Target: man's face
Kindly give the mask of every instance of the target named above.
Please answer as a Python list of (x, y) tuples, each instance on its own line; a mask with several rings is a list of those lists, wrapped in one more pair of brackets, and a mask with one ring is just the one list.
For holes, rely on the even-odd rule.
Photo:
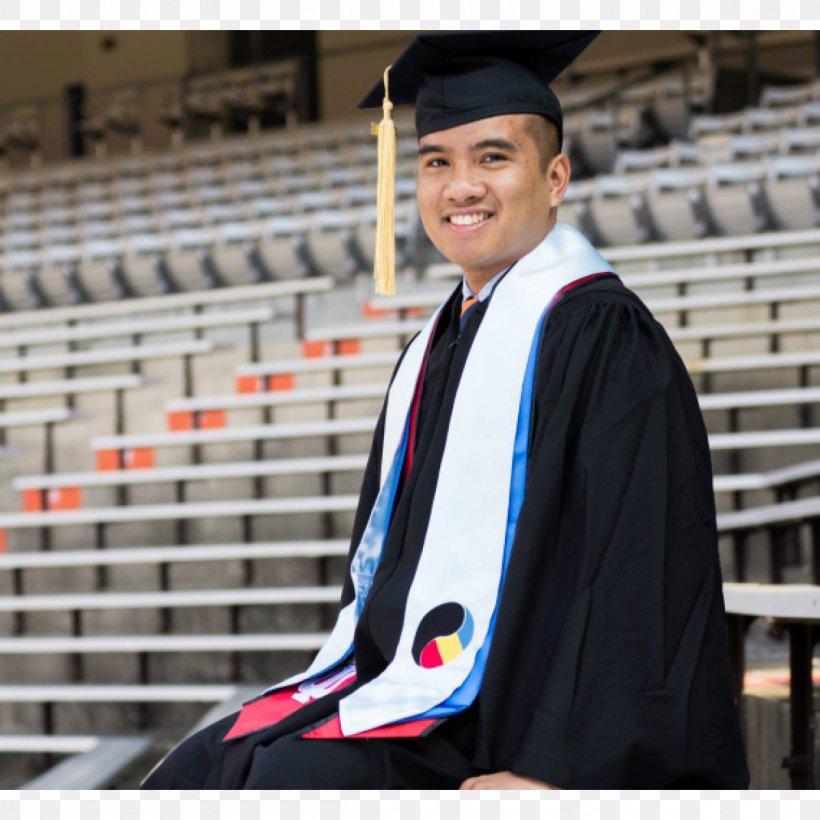
[(422, 222), (432, 242), (445, 257), (461, 267), (471, 284), (482, 284), (538, 245), (550, 228), (550, 206), (556, 203), (549, 170), (545, 174), (540, 167), (537, 145), (525, 125), (528, 115), (516, 114), (487, 118), (423, 136), (419, 142), (419, 169), (417, 183), (417, 197)]

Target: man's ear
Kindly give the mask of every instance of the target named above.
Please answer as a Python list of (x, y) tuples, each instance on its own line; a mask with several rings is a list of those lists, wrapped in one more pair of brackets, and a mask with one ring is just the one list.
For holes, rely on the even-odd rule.
[(550, 198), (549, 203), (551, 208), (559, 206), (562, 202), (569, 184), (571, 175), (571, 167), (568, 155), (564, 153), (559, 153), (549, 163), (547, 169), (547, 175), (550, 186)]

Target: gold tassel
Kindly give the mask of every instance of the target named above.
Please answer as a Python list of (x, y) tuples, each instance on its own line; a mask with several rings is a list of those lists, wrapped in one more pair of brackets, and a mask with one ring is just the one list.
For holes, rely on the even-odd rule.
[(394, 220), (396, 141), (396, 131), (392, 116), (393, 105), (389, 98), (388, 73), (392, 66), (388, 66), (384, 73), (385, 96), (383, 102), (383, 118), (379, 124), (372, 124), (371, 133), (378, 138), (377, 218), (374, 263), (374, 276), (376, 284), (376, 293), (380, 295), (395, 295), (395, 231)]

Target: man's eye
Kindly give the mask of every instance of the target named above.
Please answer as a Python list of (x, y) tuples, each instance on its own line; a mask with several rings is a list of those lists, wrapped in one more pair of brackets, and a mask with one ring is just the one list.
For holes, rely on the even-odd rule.
[(447, 161), (442, 158), (432, 158), (426, 163), (426, 167), (433, 167), (431, 168), (444, 167)]
[(483, 156), (482, 161), (494, 163), (495, 162), (506, 160), (506, 156), (498, 153), (494, 153), (492, 154), (488, 154)]

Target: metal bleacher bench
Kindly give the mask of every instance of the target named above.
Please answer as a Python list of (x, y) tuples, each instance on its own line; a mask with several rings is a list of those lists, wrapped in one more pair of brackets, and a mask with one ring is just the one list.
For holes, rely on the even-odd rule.
[(106, 364), (122, 362), (133, 362), (151, 359), (193, 355), (211, 352), (216, 348), (211, 340), (201, 339), (155, 345), (136, 345), (122, 348), (102, 349), (90, 351), (70, 352), (39, 356), (27, 356), (0, 358), (0, 373), (16, 373), (55, 368), (69, 368), (87, 365)]
[(755, 490), (785, 488), (795, 489), (800, 485), (810, 481), (820, 479), (820, 460), (812, 460), (761, 473), (731, 474), (714, 476), (714, 486), (715, 492), (735, 492), (747, 490)]
[(209, 410), (237, 410), (253, 408), (300, 404), (325, 403), (349, 400), (380, 399), (384, 397), (387, 385), (385, 381), (380, 383), (345, 385), (275, 391), (268, 391), (257, 393), (202, 396), (167, 401), (165, 406), (168, 413), (199, 412)]
[(305, 339), (315, 341), (328, 341), (333, 342), (348, 339), (361, 339), (384, 338), (393, 336), (402, 337), (409, 337), (423, 329), (426, 321), (417, 319), (406, 319), (402, 320), (382, 321), (374, 320), (343, 325), (320, 327), (308, 330)]
[[(754, 619), (763, 618), (783, 624), (789, 636), (791, 748), (783, 763), (789, 771), (792, 788), (814, 788), (814, 714), (812, 668), (812, 657), (816, 636), (816, 626), (820, 621), (820, 586), (810, 585), (776, 584), (724, 583), (724, 599), (729, 629), (730, 654), (733, 668), (738, 704), (742, 695), (745, 670), (745, 653), (744, 646), (746, 630)], [(820, 516), (820, 506), (815, 505), (816, 511)]]
[(56, 395), (61, 396), (79, 393), (101, 392), (140, 388), (149, 382), (139, 374), (124, 374), (122, 375), (80, 378), (60, 380), (41, 381), (7, 384), (0, 384), (0, 399), (7, 400), (40, 397)]
[[(775, 305), (791, 302), (820, 300), (820, 286), (801, 286), (763, 289), (735, 292), (691, 295), (671, 297), (651, 297), (643, 300), (652, 313), (685, 313), (692, 310), (703, 310), (756, 305)], [(399, 296), (375, 296), (370, 301), (370, 305), (377, 310), (397, 310), (400, 314), (414, 308), (435, 308), (449, 296), (449, 291), (419, 291)]]
[(0, 529), (6, 530), (84, 524), (107, 524), (121, 522), (177, 520), (196, 518), (238, 517), (261, 515), (305, 514), (355, 511), (358, 497), (353, 495), (334, 495), (265, 499), (239, 499), (224, 501), (217, 501), (118, 506), (60, 511), (10, 513), (0, 514)]
[(0, 612), (17, 613), (46, 612), (75, 612), (80, 613), (91, 610), (155, 609), (173, 609), (191, 607), (230, 607), (290, 604), (321, 604), (338, 602), (341, 591), (340, 587), (324, 586), (300, 586), (296, 587), (269, 587), (226, 589), (152, 591), (148, 592), (107, 592), (0, 596)]
[(349, 543), (345, 540), (336, 540), (177, 545), (172, 546), (112, 548), (101, 550), (85, 550), (31, 551), (0, 554), (0, 571), (7, 570), (107, 565), (116, 565), (213, 561), (222, 561), (242, 559), (343, 556), (347, 554)]
[[(313, 359), (286, 360), (257, 363), (236, 368), (237, 375), (246, 376), (256, 376), (278, 374), (314, 373), (383, 366), (387, 367), (395, 365), (399, 355), (398, 351), (389, 351), (382, 353), (347, 355), (331, 355)], [(802, 367), (820, 364), (820, 352), (808, 350), (791, 352), (728, 357), (690, 358), (686, 360), (687, 369), (692, 373), (712, 373), (728, 371), (765, 369), (785, 367)], [(820, 287), (816, 295), (820, 300)]]
[[(94, 567), (99, 569), (114, 566), (141, 565), (157, 565), (159, 586), (163, 592), (169, 589), (168, 566), (182, 563), (245, 561), (249, 562), (267, 559), (324, 559), (347, 556), (350, 543), (345, 539), (327, 539), (298, 541), (202, 544), (74, 550), (25, 551), (0, 554), (0, 572), (5, 571), (11, 573), (11, 585), (14, 595), (22, 597), (24, 585), (23, 572), (27, 570), (55, 570), (72, 567)], [(253, 572), (245, 572), (248, 583), (252, 582)], [(98, 577), (98, 588), (104, 587)]]
[(758, 251), (784, 247), (791, 248), (803, 245), (820, 245), (820, 230), (812, 230), (767, 232), (737, 236), (717, 237), (677, 242), (661, 242), (606, 248), (603, 252), (612, 263), (639, 261), (658, 261), (668, 258), (711, 255), (744, 251)]
[(12, 480), (14, 488), (19, 491), (35, 491), (69, 487), (95, 487), (227, 479), (234, 478), (351, 471), (364, 470), (367, 462), (367, 454), (236, 462), (229, 462), (176, 466), (123, 471), (97, 471), (19, 476)]
[[(168, 400), (165, 407), (168, 413), (183, 412), (197, 412), (211, 410), (234, 410), (285, 405), (369, 399), (381, 399), (385, 396), (388, 384), (384, 381), (370, 384), (334, 386), (277, 391), (240, 395), (229, 394)], [(762, 390), (707, 394), (698, 397), (702, 411), (712, 411), (801, 404), (820, 402), (820, 387), (801, 387), (776, 390)]]
[(4, 331), (12, 328), (35, 327), (47, 323), (51, 326), (65, 322), (77, 322), (89, 319), (102, 319), (172, 311), (184, 308), (199, 309), (209, 306), (223, 306), (228, 304), (289, 297), (296, 298), (296, 316), (297, 336), (301, 337), (304, 324), (304, 297), (309, 294), (330, 290), (334, 281), (329, 277), (311, 277), (307, 278), (182, 293), (173, 293), (159, 296), (22, 312), (6, 313), (3, 317)]
[[(347, 471), (364, 469), (367, 455), (356, 455), (214, 463), (123, 471), (104, 471), (18, 476), (12, 483), (17, 491), (36, 491), (68, 487), (95, 487), (166, 482), (178, 482), (227, 478)], [(230, 409), (311, 401), (336, 401), (342, 399), (381, 398), (387, 385), (378, 383), (373, 385), (332, 387), (299, 391), (287, 391), (237, 396), (217, 396), (173, 401), (166, 404), (170, 412), (193, 412), (215, 408)], [(699, 399), (702, 411), (731, 410), (820, 402), (820, 387), (701, 395)], [(716, 448), (742, 446), (743, 440), (735, 432), (712, 437)], [(790, 440), (797, 444), (814, 442), (815, 432), (809, 431), (791, 431)], [(777, 431), (762, 431), (752, 438), (753, 442), (781, 441)], [(232, 430), (243, 431), (242, 426)]]
[(62, 736), (49, 735), (43, 736), (26, 735), (20, 736), (0, 735), (0, 752), (11, 753), (39, 753), (72, 755), (52, 768), (22, 786), (23, 790), (85, 789), (102, 789), (108, 787), (127, 766), (138, 759), (149, 748), (150, 740), (146, 737)]
[(0, 685), (0, 704), (41, 704), (41, 719), (42, 735), (55, 737), (54, 704), (95, 703), (135, 703), (139, 704), (156, 703), (212, 703), (224, 701), (232, 697), (239, 688), (232, 684), (47, 684), (30, 683), (14, 685)]
[(41, 345), (97, 340), (130, 336), (144, 336), (152, 334), (244, 325), (251, 325), (269, 321), (276, 315), (270, 306), (246, 310), (222, 310), (218, 312), (177, 315), (169, 317), (152, 318), (62, 327), (43, 327), (32, 330), (0, 333), (0, 348), (25, 348)]
[(333, 355), (315, 358), (271, 361), (239, 366), (235, 371), (237, 376), (257, 376), (283, 374), (312, 373), (330, 371), (337, 371), (375, 367), (390, 367), (394, 366), (398, 357), (398, 351), (390, 351), (379, 353), (340, 355)]
[[(803, 317), (792, 319), (776, 319), (715, 325), (697, 325), (689, 327), (666, 327), (667, 332), (673, 342), (701, 342), (704, 358), (708, 357), (712, 340), (721, 339), (735, 339), (762, 336), (770, 336), (770, 352), (777, 352), (780, 336), (816, 331), (820, 333), (820, 317)], [(317, 328), (308, 332), (307, 340), (335, 343), (349, 339), (360, 339), (398, 337), (408, 340), (425, 326), (423, 320), (407, 318), (390, 321), (353, 323), (346, 325)]]
[(228, 443), (246, 441), (336, 436), (373, 432), (378, 420), (374, 417), (352, 419), (239, 426), (226, 428), (96, 437), (92, 439), (91, 446), (95, 451), (170, 447), (216, 443)]
[(67, 407), (55, 407), (46, 409), (14, 412), (0, 413), (0, 428), (4, 428), (24, 426), (32, 426), (57, 423), (71, 420), (77, 415)]
[[(741, 280), (750, 290), (756, 279), (808, 273), (820, 273), (820, 262), (814, 257), (807, 257), (712, 265), (694, 269), (688, 268), (664, 269), (655, 271), (626, 273), (621, 276), (624, 283), (633, 290), (670, 286), (682, 288), (678, 295), (684, 295), (686, 289), (689, 285), (708, 282)], [(457, 267), (449, 264), (432, 265), (427, 271), (427, 277), (431, 279), (448, 279), (463, 274)]]
[(299, 633), (259, 634), (241, 634), (127, 635), (65, 637), (61, 636), (0, 638), (0, 654), (21, 655), (107, 653), (141, 654), (145, 653), (212, 652), (225, 652), (314, 651), (320, 649), (327, 637), (327, 633)]
[(745, 549), (747, 537), (751, 532), (763, 530), (769, 533), (769, 576), (772, 583), (781, 583), (783, 579), (783, 556), (784, 536), (787, 531), (806, 523), (811, 527), (812, 554), (811, 559), (812, 577), (815, 583), (820, 583), (820, 497), (816, 496), (717, 514), (717, 527), (719, 535), (732, 535), (735, 576), (740, 582), (746, 579)]

